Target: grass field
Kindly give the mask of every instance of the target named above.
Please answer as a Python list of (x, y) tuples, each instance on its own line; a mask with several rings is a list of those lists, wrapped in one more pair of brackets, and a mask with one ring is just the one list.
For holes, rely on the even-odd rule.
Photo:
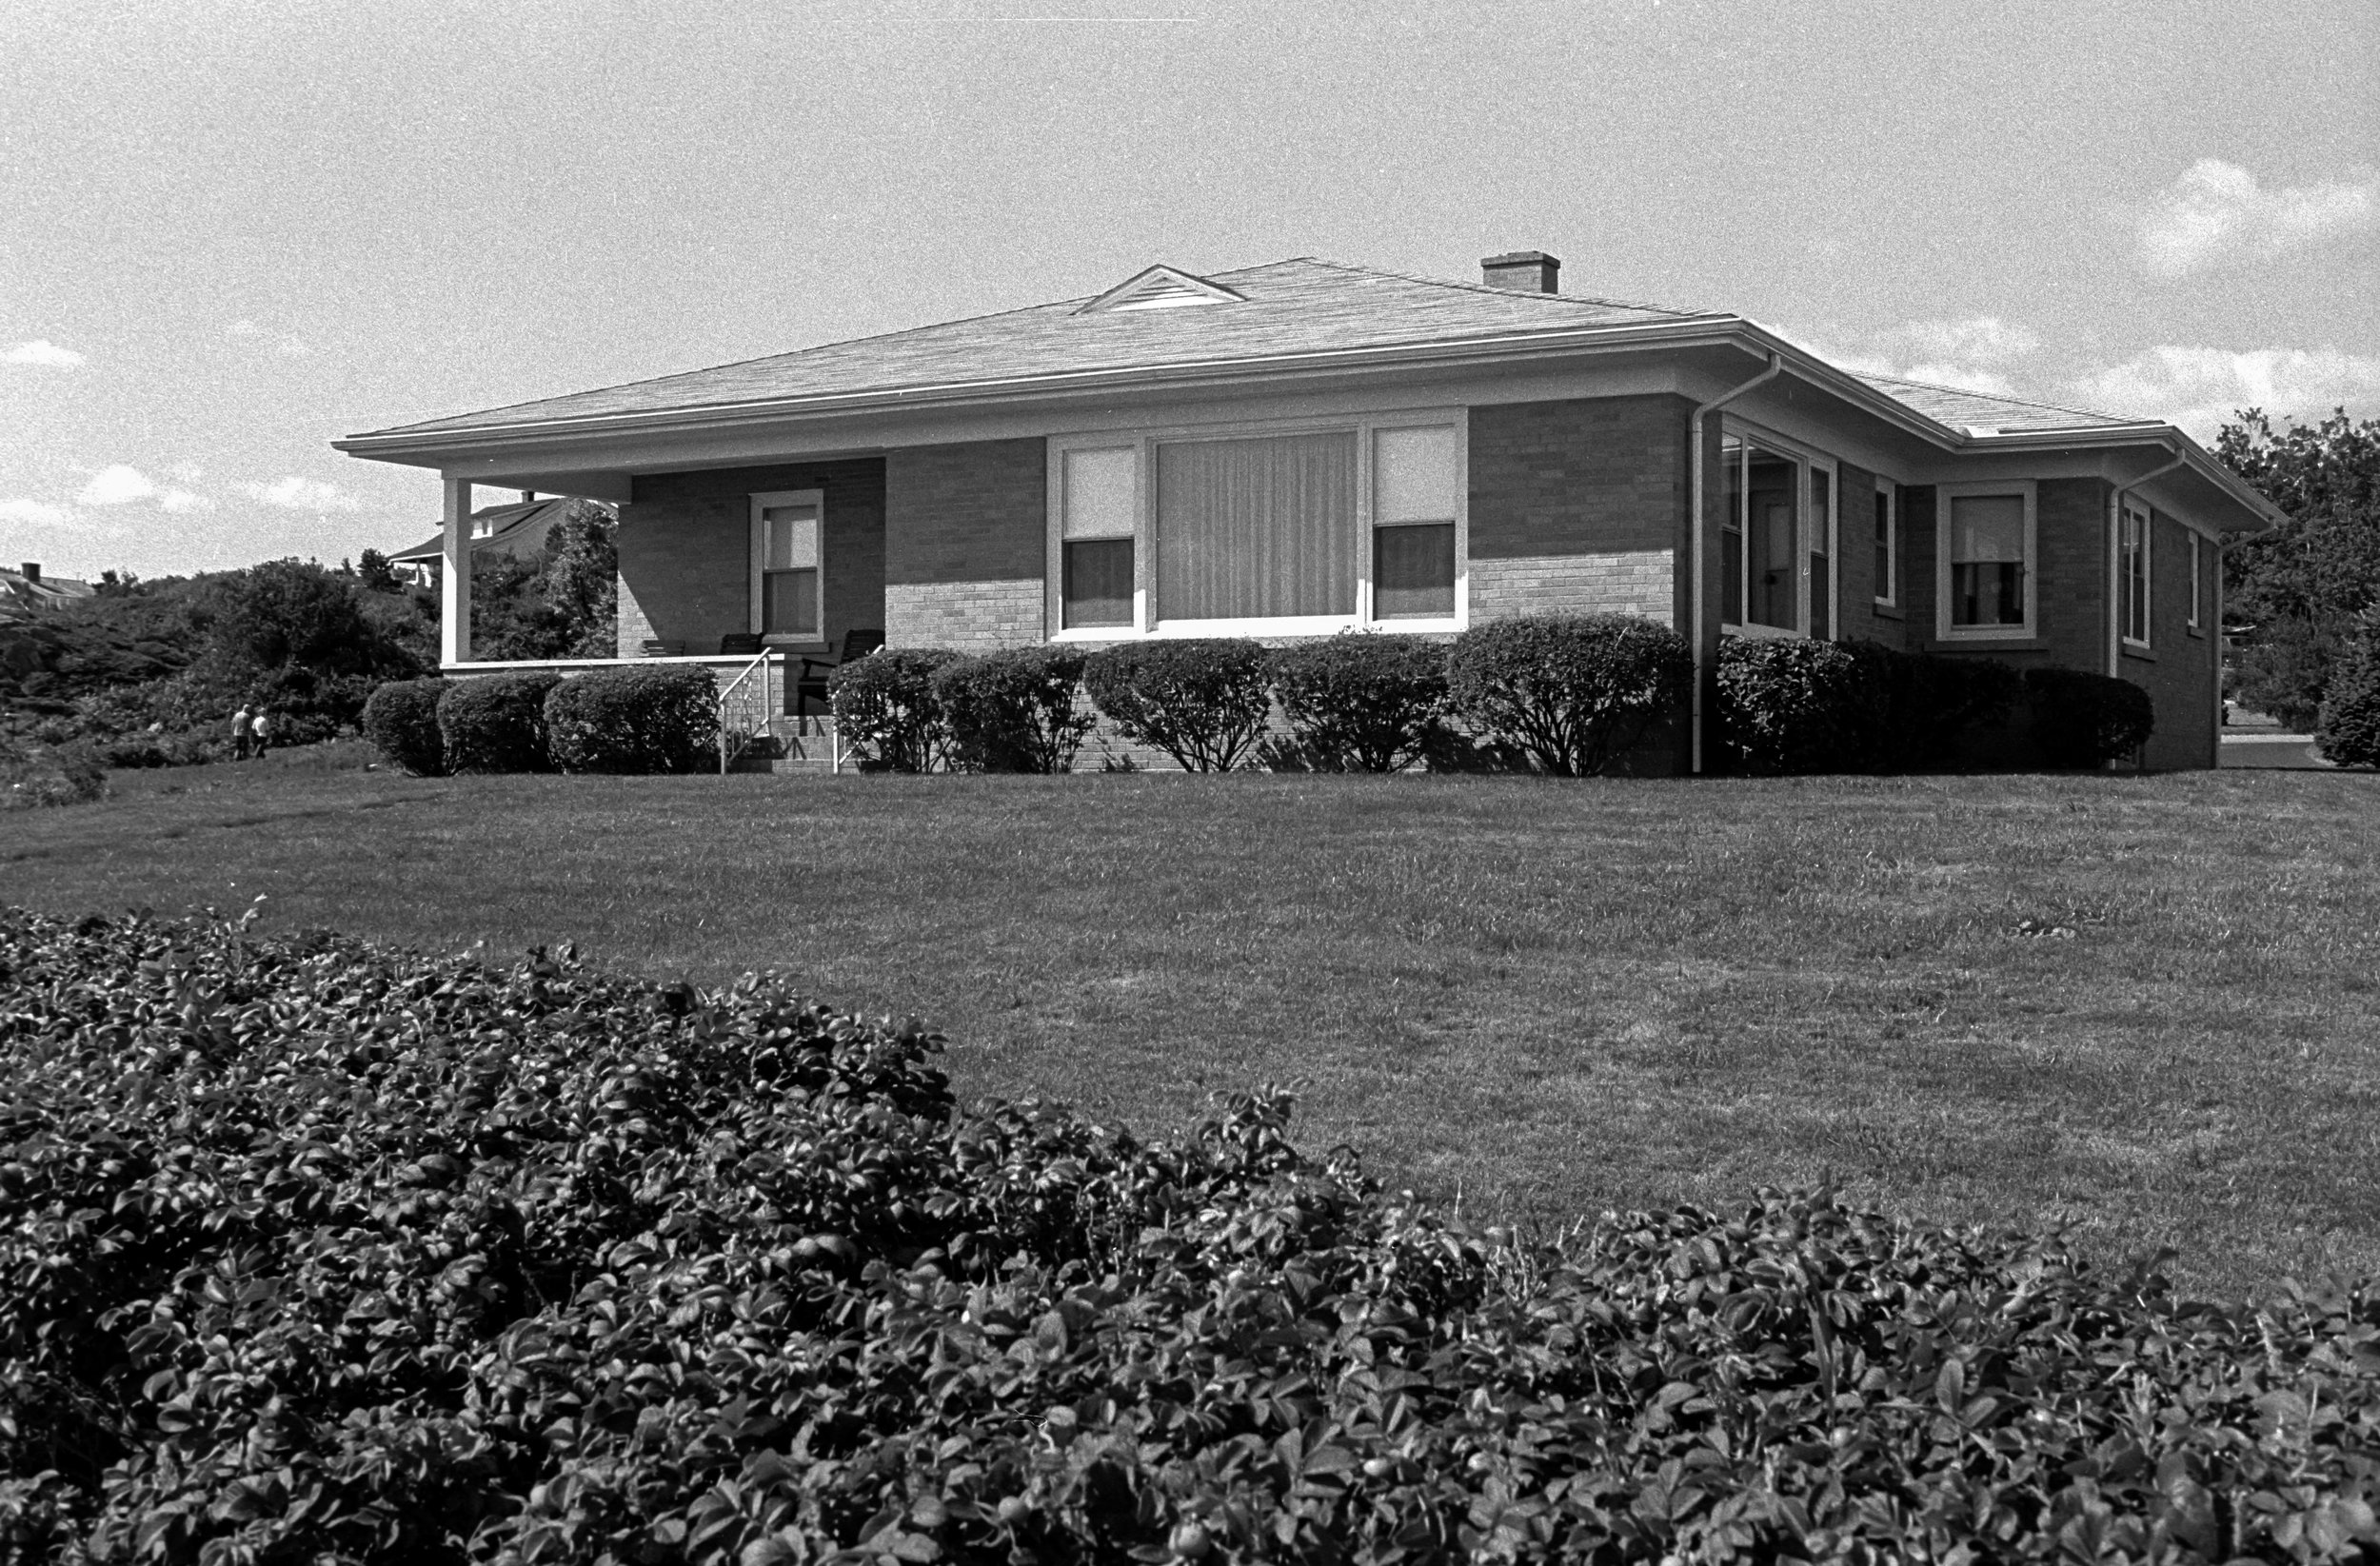
[(840, 1006), (917, 1014), (951, 1036), (953, 1073), (967, 1093), (1062, 1096), (1152, 1132), (1179, 1126), (1210, 1089), (1299, 1080), (1306, 1143), (1353, 1142), (1375, 1173), (1492, 1217), (1555, 1221), (1612, 1205), (1733, 1201), (1757, 1184), (1837, 1182), (1894, 1209), (1943, 1220), (2064, 1222), (2111, 1261), (2172, 1244), (2190, 1286), (2237, 1294), (2292, 1276), (2380, 1266), (2380, 777), (2242, 771), (2165, 777), (1555, 783), (1443, 778), (415, 779), (367, 770), (335, 747), (246, 766), (116, 776), (118, 797), (95, 806), (0, 816), (0, 900), (60, 912), (266, 903), (270, 926), (327, 925), (433, 949), (486, 943), (491, 957), (572, 939), (600, 965), (711, 981), (775, 965)]

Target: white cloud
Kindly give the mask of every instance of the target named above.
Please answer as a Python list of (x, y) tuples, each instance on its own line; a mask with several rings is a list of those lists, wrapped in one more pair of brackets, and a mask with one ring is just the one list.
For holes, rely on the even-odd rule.
[(88, 362), (86, 355), (42, 338), (16, 345), (0, 357), (10, 364), (69, 369), (80, 368)]
[(255, 321), (248, 319), (242, 319), (231, 324), (226, 327), (226, 334), (232, 336), (245, 336), (258, 334), (262, 329)]
[(160, 509), (169, 513), (182, 514), (216, 509), (216, 503), (209, 497), (185, 489), (175, 487), (163, 490), (158, 496), (157, 503)]
[(360, 510), (363, 505), (362, 500), (331, 484), (290, 475), (270, 484), (249, 483), (240, 486), (243, 491), (259, 502), (287, 509), (317, 512)]
[(2211, 157), (2193, 164), (2145, 207), (2130, 214), (2137, 228), (2142, 265), (2154, 275), (2172, 279), (2242, 259), (2275, 256), (2334, 236), (2367, 230), (2380, 224), (2380, 176), (2265, 190), (2248, 168)]
[(70, 512), (63, 506), (27, 499), (0, 500), (0, 521), (38, 526), (63, 526), (72, 520)]
[(75, 497), (78, 504), (93, 505), (116, 505), (151, 498), (158, 494), (158, 486), (144, 473), (127, 465), (115, 465), (95, 471), (81, 492)]
[(2317, 419), (2339, 406), (2367, 418), (2380, 410), (2380, 358), (2330, 349), (2265, 348), (2240, 351), (2206, 347), (2160, 346), (2074, 378), (2072, 394), (2087, 405), (2117, 413), (2169, 421), (2206, 442), (2240, 409), (2255, 406), (2277, 418)]
[(196, 463), (185, 462), (174, 465), (168, 470), (170, 476), (184, 483), (194, 483), (205, 477), (205, 469)]
[(308, 345), (293, 335), (284, 335), (276, 346), (276, 351), (285, 356), (293, 357), (307, 357), (313, 351)]

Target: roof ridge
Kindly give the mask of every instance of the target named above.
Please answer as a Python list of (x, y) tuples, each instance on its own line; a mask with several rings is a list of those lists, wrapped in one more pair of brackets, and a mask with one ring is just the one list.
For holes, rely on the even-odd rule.
[(2032, 407), (2074, 414), (2119, 424), (2157, 423), (2162, 421), (2130, 419), (2103, 411), (2063, 405), (1896, 376), (1857, 370), (1848, 371), (1864, 380), (1977, 398), (2022, 407)]
[(1415, 283), (1507, 299), (1536, 300), (1557, 305), (1578, 305), (1646, 310), (1666, 315), (1688, 317), (1723, 313), (1597, 296), (1505, 288), (1497, 286), (1355, 264), (1319, 256), (1287, 258), (1356, 273), (1390, 277)]

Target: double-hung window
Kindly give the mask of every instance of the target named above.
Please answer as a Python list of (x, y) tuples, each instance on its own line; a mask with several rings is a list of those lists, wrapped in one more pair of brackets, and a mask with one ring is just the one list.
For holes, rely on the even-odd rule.
[(1945, 640), (2027, 639), (2036, 635), (2036, 486), (2024, 483), (1943, 485), (1937, 499), (1937, 634)]
[(2122, 641), (2130, 645), (2146, 647), (2151, 641), (2150, 618), (2151, 519), (2147, 510), (2127, 504), (2121, 511), (2118, 546)]
[(1136, 554), (1139, 453), (1132, 446), (1061, 451), (1061, 628), (1131, 627), (1137, 624)]
[(1874, 598), (1878, 605), (1891, 607), (1897, 605), (1897, 580), (1898, 576), (1896, 498), (1894, 485), (1880, 477), (1876, 480), (1874, 500)]
[(1438, 425), (1374, 430), (1372, 530), (1371, 615), (1376, 620), (1451, 619), (1456, 613), (1458, 488), (1460, 467), (1455, 426)]
[(750, 497), (752, 544), (751, 624), (768, 642), (784, 645), (823, 643), (823, 490), (812, 489), (756, 494)]
[(1462, 414), (1448, 412), (1058, 438), (1051, 442), (1050, 595), (1054, 634), (1098, 640), (1135, 635), (1321, 635), (1378, 623), (1407, 628), (1460, 628), (1465, 484)]
[(2195, 533), (2189, 535), (2190, 554), (2190, 593), (2187, 626), (2191, 631), (2199, 631), (2203, 628), (2202, 606), (2204, 588), (2202, 559), (2202, 541)]

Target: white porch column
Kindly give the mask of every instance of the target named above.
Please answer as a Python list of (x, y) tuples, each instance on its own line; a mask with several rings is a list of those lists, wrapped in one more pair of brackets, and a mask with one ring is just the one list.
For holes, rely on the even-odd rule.
[(471, 618), (470, 535), (473, 486), (469, 480), (446, 477), (444, 481), (441, 664), (462, 664), (471, 660), (470, 622)]

